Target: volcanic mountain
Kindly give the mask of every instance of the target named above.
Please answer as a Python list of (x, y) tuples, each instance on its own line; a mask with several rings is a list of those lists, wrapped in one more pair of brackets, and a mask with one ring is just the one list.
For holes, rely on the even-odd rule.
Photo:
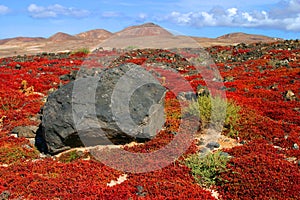
[(144, 24), (135, 26), (131, 26), (126, 28), (121, 31), (115, 33), (114, 36), (131, 37), (136, 37), (155, 36), (172, 36), (172, 34), (165, 29), (153, 23), (148, 23)]
[(88, 31), (73, 35), (65, 33), (59, 32), (48, 38), (36, 37), (20, 37), (4, 39), (0, 40), (0, 57), (3, 57), (26, 54), (35, 54), (41, 52), (61, 52), (72, 51), (83, 48), (87, 48), (91, 50), (99, 47), (120, 48), (126, 48), (130, 47), (141, 48), (158, 48), (191, 47), (198, 46), (205, 47), (217, 45), (233, 45), (239, 43), (271, 42), (275, 42), (280, 39), (265, 36), (242, 33), (231, 33), (215, 38), (192, 37), (184, 36), (175, 36), (167, 30), (153, 23), (147, 23), (140, 25), (128, 27), (118, 32), (112, 33), (103, 29), (97, 29)]
[(57, 41), (65, 41), (71, 40), (75, 40), (79, 39), (75, 36), (70, 35), (62, 32), (59, 32), (55, 34), (48, 38), (48, 41), (56, 42)]
[(114, 34), (104, 29), (95, 29), (93, 30), (92, 30), (80, 33), (75, 35), (78, 38), (86, 40), (94, 40), (96, 39), (103, 40), (107, 39), (113, 35)]

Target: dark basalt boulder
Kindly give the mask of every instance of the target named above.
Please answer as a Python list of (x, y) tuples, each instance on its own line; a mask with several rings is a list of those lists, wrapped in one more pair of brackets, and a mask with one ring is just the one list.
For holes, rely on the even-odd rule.
[(98, 73), (84, 75), (86, 70), (79, 71), (76, 76), (80, 77), (50, 94), (42, 110), (42, 122), (36, 136), (37, 147), (41, 150), (51, 154), (55, 154), (71, 148), (83, 146), (91, 146), (105, 144), (123, 144), (138, 140), (144, 141), (153, 138), (162, 127), (165, 121), (164, 110), (164, 101), (166, 90), (149, 72), (137, 65), (129, 63), (116, 67), (103, 70)]

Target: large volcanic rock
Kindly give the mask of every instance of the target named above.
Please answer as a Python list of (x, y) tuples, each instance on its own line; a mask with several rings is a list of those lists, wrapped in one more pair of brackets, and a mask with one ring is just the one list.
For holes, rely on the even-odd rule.
[[(98, 145), (103, 144), (122, 144), (130, 142), (134, 140), (147, 140), (152, 138), (162, 127), (164, 123), (164, 100), (166, 89), (160, 85), (158, 81), (145, 70), (137, 65), (131, 63), (121, 65), (115, 68), (106, 69), (100, 72), (88, 70), (79, 71), (76, 80), (60, 88), (49, 96), (43, 110), (43, 116), (36, 140), (39, 148), (51, 154), (55, 154), (73, 147)], [(44, 149), (41, 140), (45, 143)]]

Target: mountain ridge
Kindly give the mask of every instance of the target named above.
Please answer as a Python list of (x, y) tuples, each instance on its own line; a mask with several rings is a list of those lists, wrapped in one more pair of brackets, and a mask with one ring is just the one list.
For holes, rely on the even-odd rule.
[[(41, 37), (18, 37), (2, 39), (0, 41), (0, 57), (4, 57), (25, 54), (32, 54), (40, 52), (50, 52), (73, 51), (80, 48), (96, 49), (102, 42), (112, 38), (119, 38), (130, 41), (133, 41), (135, 37), (150, 37), (154, 40), (160, 37), (165, 37), (167, 38), (173, 36), (170, 32), (158, 25), (153, 23), (146, 23), (139, 25), (131, 26), (127, 27), (120, 31), (113, 33), (104, 29), (96, 29), (90, 30), (73, 35), (67, 34), (69, 33), (58, 32), (47, 38)], [(238, 32), (234, 33), (230, 33), (214, 38), (187, 36), (198, 42), (201, 47), (205, 47), (219, 45), (234, 45), (238, 43), (276, 42), (283, 39), (268, 37), (268, 36)]]

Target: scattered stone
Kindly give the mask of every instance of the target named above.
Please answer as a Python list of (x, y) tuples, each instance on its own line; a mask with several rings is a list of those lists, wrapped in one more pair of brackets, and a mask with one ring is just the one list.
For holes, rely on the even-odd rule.
[(298, 107), (293, 108), (294, 111), (300, 112), (300, 108)]
[(196, 94), (193, 92), (180, 92), (177, 97), (178, 100), (185, 101), (189, 101), (196, 100), (197, 98)]
[(230, 154), (226, 152), (221, 151), (220, 154), (220, 156), (225, 156), (223, 157), (231, 158), (233, 156), (230, 156)]
[(299, 150), (299, 145), (296, 143), (293, 144), (293, 149), (295, 150)]
[(199, 156), (201, 157), (205, 155), (210, 152), (210, 149), (209, 149), (205, 147), (204, 147), (200, 149), (199, 152)]
[(210, 142), (205, 146), (208, 148), (212, 150), (216, 148), (219, 148), (220, 146), (221, 145), (217, 142)]
[(247, 144), (247, 141), (246, 140), (242, 140), (241, 142), (240, 140), (240, 144), (245, 145), (243, 144)]
[(10, 191), (7, 190), (3, 191), (0, 195), (0, 200), (8, 200), (11, 195)]
[(19, 70), (23, 67), (21, 65), (17, 64), (15, 65), (15, 69)]
[(223, 80), (223, 82), (233, 82), (234, 81), (234, 77), (232, 76), (227, 76), (229, 77), (225, 77)]
[(207, 87), (202, 85), (198, 85), (197, 88), (197, 95), (200, 96), (209, 96), (210, 93)]
[(143, 190), (145, 189), (143, 187), (139, 185), (140, 186), (135, 187), (137, 188), (137, 193), (136, 194), (141, 197), (145, 197), (147, 194), (147, 192)]
[(262, 86), (257, 86), (259, 85), (252, 87), (255, 89), (262, 89), (264, 87)]
[(284, 149), (283, 148), (279, 146), (273, 146), (274, 148), (280, 150), (280, 151)]
[(284, 160), (290, 161), (289, 162), (293, 163), (298, 159), (295, 157), (288, 157)]
[(30, 138), (35, 138), (38, 127), (36, 126), (18, 126), (14, 128), (11, 132), (11, 134), (16, 134), (18, 138), (19, 137)]
[(278, 83), (274, 84), (268, 87), (270, 89), (274, 91), (278, 91), (278, 84), (276, 84)]
[(107, 186), (112, 187), (116, 185), (120, 184), (125, 181), (127, 180), (127, 176), (129, 175), (126, 174), (121, 175), (120, 177), (118, 177), (117, 181), (113, 180), (112, 179), (110, 183), (107, 183)]
[(289, 91), (284, 92), (284, 99), (288, 101), (292, 101), (296, 100), (296, 96), (294, 92), (291, 90), (287, 90)]

